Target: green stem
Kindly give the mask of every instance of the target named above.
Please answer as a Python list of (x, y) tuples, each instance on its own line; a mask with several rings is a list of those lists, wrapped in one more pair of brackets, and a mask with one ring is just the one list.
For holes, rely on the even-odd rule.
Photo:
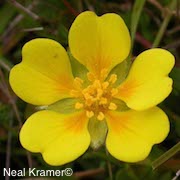
[(162, 38), (168, 25), (170, 20), (172, 16), (172, 12), (170, 11), (173, 11), (175, 9), (176, 5), (176, 0), (172, 0), (169, 6), (169, 11), (167, 11), (167, 13), (164, 19), (164, 21), (163, 21), (161, 26), (153, 43), (152, 48), (154, 48), (158, 46), (159, 45)]
[(180, 151), (180, 142), (179, 142), (169, 150), (166, 152), (161, 156), (153, 162), (152, 163), (152, 168), (155, 169), (158, 167), (173, 156), (178, 152)]
[(131, 17), (131, 26), (130, 28), (131, 34), (132, 48), (130, 49), (133, 49), (133, 47), (135, 36), (137, 29), (137, 27), (141, 13), (144, 5), (146, 1), (147, 0), (136, 0), (133, 6), (133, 9)]
[[(107, 164), (109, 176), (110, 180), (113, 180), (112, 168), (111, 163), (108, 159), (107, 161)], [(108, 157), (109, 154), (107, 150), (106, 149), (106, 154)]]

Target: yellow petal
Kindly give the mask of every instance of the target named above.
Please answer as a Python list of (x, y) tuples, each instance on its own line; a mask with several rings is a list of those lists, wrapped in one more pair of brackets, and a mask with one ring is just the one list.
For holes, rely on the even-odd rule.
[(72, 87), (73, 82), (73, 78), (69, 61), (68, 57), (64, 48), (60, 44), (55, 41), (48, 39), (41, 38), (32, 40), (25, 44), (22, 50), (22, 55), (23, 59), (21, 63), (12, 68), (10, 75), (10, 83), (12, 88), (17, 95), (25, 101), (32, 104), (37, 105), (47, 105), (55, 102), (63, 98), (70, 97), (69, 92)]
[(90, 136), (87, 129), (88, 120), (86, 117), (84, 112), (80, 112), (68, 115), (62, 114), (57, 113), (52, 111), (44, 110), (45, 111), (40, 111), (30, 116), (23, 126), (20, 132), (20, 141), (23, 147), (30, 151), (35, 152), (41, 152), (45, 161), (51, 165), (61, 165), (69, 162), (74, 160), (83, 154), (87, 149), (90, 143)]
[(119, 93), (115, 96), (118, 98), (126, 102), (129, 107), (136, 110), (144, 110), (154, 106), (158, 104), (164, 100), (170, 93), (172, 90), (172, 79), (168, 77), (168, 73), (170, 72), (174, 65), (174, 56), (169, 52), (165, 50), (156, 48), (157, 49), (153, 49), (145, 51), (138, 56), (135, 60), (130, 70), (129, 74), (127, 78), (119, 87)]
[(96, 76), (100, 76), (101, 69), (106, 69), (109, 71), (116, 65), (123, 61), (128, 55), (130, 50), (130, 37), (129, 32), (122, 18), (118, 14), (109, 13), (99, 17), (95, 13), (87, 11), (80, 14), (75, 20), (71, 27), (69, 34), (69, 44), (72, 55), (81, 63), (87, 67), (89, 71), (93, 72)]
[(106, 141), (107, 148), (111, 155), (118, 159), (122, 161), (129, 162), (137, 162), (143, 160), (147, 157), (150, 152), (153, 145), (162, 142), (166, 137), (169, 131), (169, 123), (168, 118), (164, 112), (158, 107), (154, 107), (150, 109), (143, 111), (139, 111), (131, 110), (123, 112), (112, 111), (107, 114), (107, 122), (109, 130)]

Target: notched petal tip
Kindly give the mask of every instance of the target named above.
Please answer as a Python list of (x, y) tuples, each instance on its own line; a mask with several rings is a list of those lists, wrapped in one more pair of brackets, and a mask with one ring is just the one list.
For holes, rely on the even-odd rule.
[(87, 67), (89, 71), (93, 72), (98, 78), (102, 69), (108, 69), (108, 73), (116, 65), (123, 61), (127, 57), (129, 53), (131, 45), (129, 32), (122, 18), (118, 15), (111, 13), (106, 14), (102, 16), (98, 16), (93, 12), (88, 11), (80, 14), (75, 20), (72, 25), (70, 29), (69, 36), (69, 44), (72, 55), (81, 63)]
[(120, 112), (112, 111), (107, 114), (107, 123), (109, 129), (106, 141), (106, 146), (111, 155), (118, 159), (122, 161), (129, 162), (136, 162), (144, 160), (149, 154), (151, 150), (153, 145), (160, 143), (166, 138), (170, 130), (168, 117), (159, 107), (154, 107), (150, 109), (143, 111), (139, 111), (129, 110), (124, 112)]
[(161, 102), (171, 93), (172, 89), (172, 79), (168, 77), (169, 72), (171, 71), (173, 67), (175, 62), (175, 58), (171, 53), (166, 50), (158, 48), (147, 50), (137, 56), (131, 68), (128, 76), (124, 82), (119, 86), (119, 93), (116, 97), (125, 101), (130, 108), (137, 110), (144, 110), (155, 106)]
[(37, 38), (26, 43), (22, 50), (23, 59), (21, 63), (17, 65), (11, 70), (10, 75), (10, 84), (14, 92), (22, 99), (27, 102), (31, 104), (38, 105), (48, 105), (57, 101), (61, 99), (71, 97), (69, 92), (73, 88), (72, 83), (73, 85), (73, 77), (70, 64), (69, 59), (65, 50), (59, 43), (53, 40), (49, 39), (41, 38)]
[(48, 164), (53, 165), (61, 165), (65, 164), (74, 160), (80, 156), (88, 149), (90, 142), (90, 136), (87, 128), (88, 120), (86, 117), (84, 112), (80, 112), (69, 114), (60, 114), (54, 111), (44, 110), (45, 111), (40, 111), (30, 116), (23, 126), (20, 133), (20, 141), (23, 147), (28, 150), (32, 152), (38, 152), (42, 153), (44, 159)]

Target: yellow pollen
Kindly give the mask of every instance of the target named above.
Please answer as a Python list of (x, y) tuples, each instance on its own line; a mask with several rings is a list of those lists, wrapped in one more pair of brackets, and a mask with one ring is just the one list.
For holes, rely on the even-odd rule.
[(114, 96), (118, 94), (118, 89), (117, 88), (113, 88), (111, 91), (111, 95)]
[(101, 97), (100, 101), (99, 102), (100, 105), (104, 105), (107, 104), (107, 98)]
[(113, 84), (117, 81), (117, 75), (116, 74), (112, 74), (109, 79), (109, 82)]
[(89, 81), (89, 85), (84, 88), (83, 85), (83, 80), (77, 77), (74, 80), (74, 89), (70, 92), (73, 97), (78, 98), (79, 98), (79, 102), (76, 102), (74, 106), (76, 107), (74, 108), (78, 110), (80, 109), (84, 109), (88, 118), (90, 118), (94, 116), (100, 121), (105, 119), (105, 117), (104, 113), (109, 110), (115, 110), (117, 109), (117, 105), (111, 101), (116, 94), (118, 94), (118, 88), (114, 88), (113, 84), (115, 83), (117, 79), (117, 75), (115, 74), (111, 74), (108, 80), (106, 82), (105, 80), (108, 74), (106, 73), (108, 73), (107, 69), (103, 69), (97, 76), (97, 77), (92, 73), (91, 72), (87, 73), (87, 76)]
[(105, 116), (103, 112), (99, 112), (98, 117), (97, 115), (97, 119), (101, 121), (102, 120), (106, 117)]
[(92, 97), (91, 99), (87, 99), (85, 103), (87, 106), (91, 106), (94, 102), (94, 99)]
[(109, 105), (108, 109), (112, 110), (116, 110), (117, 109), (117, 105), (116, 104), (111, 102)]
[(92, 99), (92, 97), (88, 92), (83, 94), (85, 99), (87, 100), (88, 99)]
[(107, 82), (103, 82), (102, 85), (102, 89), (104, 90), (109, 86), (109, 82), (105, 81)]
[(95, 80), (93, 84), (94, 88), (101, 88), (101, 84), (99, 80)]
[(88, 71), (87, 76), (89, 81), (91, 82), (95, 80), (95, 77), (93, 73), (89, 72)]
[(77, 102), (75, 105), (75, 109), (82, 109), (84, 105), (81, 103)]
[(99, 99), (103, 94), (103, 90), (101, 89), (97, 89), (97, 98)]
[(94, 112), (92, 111), (86, 111), (86, 115), (89, 119), (90, 118), (94, 116)]

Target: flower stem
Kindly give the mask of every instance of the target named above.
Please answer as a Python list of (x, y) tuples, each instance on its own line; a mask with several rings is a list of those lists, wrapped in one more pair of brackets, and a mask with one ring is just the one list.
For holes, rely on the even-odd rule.
[[(107, 165), (108, 169), (109, 177), (110, 180), (113, 180), (112, 168), (111, 164), (109, 160), (107, 160)], [(107, 157), (109, 154), (106, 148), (106, 153)]]
[(177, 143), (177, 144), (170, 149), (157, 159), (153, 162), (152, 163), (152, 168), (155, 169), (157, 168), (162, 164), (173, 156), (178, 152), (180, 151), (180, 142)]
[(175, 0), (174, 0), (170, 3), (169, 8), (170, 11), (167, 11), (167, 13), (164, 19), (164, 21), (163, 21), (161, 26), (153, 43), (152, 48), (154, 48), (158, 46), (164, 34), (167, 27), (172, 16), (172, 11), (175, 9), (177, 1)]
[(131, 49), (133, 49), (133, 47), (135, 36), (137, 29), (137, 27), (141, 13), (144, 5), (146, 1), (147, 0), (136, 0), (133, 6), (133, 9), (131, 17), (131, 25), (130, 29), (131, 33), (132, 46)]

